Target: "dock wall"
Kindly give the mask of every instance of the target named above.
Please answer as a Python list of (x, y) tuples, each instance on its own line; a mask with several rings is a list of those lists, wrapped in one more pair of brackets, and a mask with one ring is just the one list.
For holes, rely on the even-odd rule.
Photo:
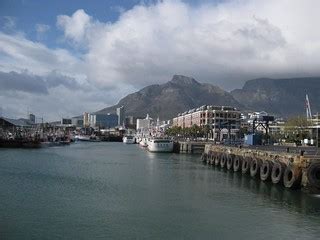
[(201, 154), (204, 152), (206, 143), (202, 142), (181, 141), (180, 141), (174, 143), (174, 152), (178, 153), (187, 154)]
[(275, 184), (279, 184), (290, 189), (302, 189), (312, 193), (320, 193), (320, 155), (307, 155), (302, 152), (298, 153), (294, 152), (290, 153), (286, 152), (269, 151), (265, 149), (252, 149), (210, 144), (206, 144), (201, 159), (204, 163), (208, 164), (234, 172), (238, 172), (244, 175), (249, 175), (262, 181), (269, 181)]

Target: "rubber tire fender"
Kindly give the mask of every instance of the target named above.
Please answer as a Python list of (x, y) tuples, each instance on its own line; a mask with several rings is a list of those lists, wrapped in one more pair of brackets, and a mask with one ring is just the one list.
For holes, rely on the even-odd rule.
[(318, 163), (312, 163), (308, 168), (307, 173), (307, 177), (309, 184), (313, 187), (315, 187), (320, 189), (320, 162), (316, 162)]
[(250, 157), (246, 156), (248, 157), (244, 157), (242, 162), (241, 169), (242, 174), (246, 174), (250, 172), (250, 167), (252, 159), (252, 157)]
[(265, 160), (262, 163), (261, 167), (260, 165), (260, 179), (263, 181), (267, 181), (271, 180), (271, 175), (273, 166), (273, 162), (271, 161)]
[(271, 179), (272, 183), (276, 184), (281, 183), (283, 183), (283, 175), (285, 171), (286, 167), (286, 165), (284, 163), (280, 162), (275, 162), (272, 168)]
[(283, 177), (283, 182), (285, 187), (288, 188), (293, 189), (297, 189), (301, 187), (301, 185), (302, 173), (301, 168), (295, 167), (291, 165), (288, 165), (285, 170)]
[(234, 158), (233, 164), (233, 168), (234, 172), (237, 172), (241, 169), (243, 158), (242, 156), (236, 155)]
[(227, 159), (227, 155), (228, 154), (225, 153), (221, 154), (220, 160), (220, 164), (221, 168), (225, 168), (226, 167)]
[(228, 154), (227, 159), (227, 164), (226, 165), (228, 170), (232, 169), (233, 167), (234, 159), (234, 155), (232, 154)]
[(257, 158), (253, 158), (250, 164), (250, 176), (253, 177), (258, 177), (260, 172), (261, 160)]

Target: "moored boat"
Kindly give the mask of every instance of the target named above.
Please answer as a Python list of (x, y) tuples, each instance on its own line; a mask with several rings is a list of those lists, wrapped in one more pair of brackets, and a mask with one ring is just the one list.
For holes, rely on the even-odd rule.
[(97, 136), (91, 135), (92, 136), (88, 135), (76, 135), (75, 138), (76, 141), (80, 141), (93, 142), (99, 142), (101, 141)]
[(134, 144), (136, 141), (135, 137), (130, 135), (127, 135), (123, 137), (123, 142), (127, 144)]
[(171, 139), (153, 138), (151, 139), (149, 139), (147, 145), (148, 143), (148, 150), (151, 152), (173, 152), (173, 141)]
[(140, 142), (139, 141), (139, 145), (143, 147), (147, 147), (148, 146), (148, 142), (147, 138), (142, 138)]

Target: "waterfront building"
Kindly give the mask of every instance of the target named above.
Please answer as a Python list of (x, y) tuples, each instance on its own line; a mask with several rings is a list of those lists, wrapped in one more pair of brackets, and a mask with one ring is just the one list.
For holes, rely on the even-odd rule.
[(211, 133), (211, 137), (215, 140), (220, 141), (224, 139), (234, 139), (238, 138), (238, 133), (240, 129), (241, 121), (241, 112), (234, 107), (222, 106), (210, 106), (205, 105), (198, 108), (192, 109), (183, 113), (177, 115), (177, 117), (173, 118), (173, 126), (178, 126), (183, 128), (187, 128), (191, 127), (195, 125), (202, 127), (206, 126), (210, 129)]
[(77, 127), (82, 127), (83, 125), (83, 117), (81, 116), (77, 117), (73, 117), (71, 120), (72, 122), (72, 126), (73, 125)]
[(72, 125), (72, 119), (68, 118), (61, 118), (61, 125)]
[(123, 126), (125, 123), (125, 111), (124, 106), (122, 106), (116, 109), (116, 113), (118, 117), (118, 126)]
[(104, 128), (113, 128), (117, 126), (118, 124), (118, 117), (116, 114), (112, 114), (108, 113), (109, 114), (89, 114), (89, 126), (95, 128), (95, 127)]
[(137, 121), (137, 117), (131, 116), (126, 116), (125, 119), (125, 126), (128, 128), (136, 129)]
[(83, 114), (83, 127), (89, 127), (90, 125), (90, 118), (89, 120), (90, 114), (86, 112)]
[(136, 129), (139, 130), (146, 130), (150, 128), (151, 126), (151, 122), (152, 124), (153, 119), (149, 117), (149, 115), (148, 113), (145, 119), (137, 119), (137, 125)]

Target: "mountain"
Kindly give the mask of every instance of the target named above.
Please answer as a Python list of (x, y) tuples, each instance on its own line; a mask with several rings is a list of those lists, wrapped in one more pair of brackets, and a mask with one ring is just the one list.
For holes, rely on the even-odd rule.
[(115, 112), (116, 108), (121, 106), (125, 106), (126, 115), (130, 115), (138, 117), (144, 117), (148, 113), (152, 118), (169, 119), (174, 117), (179, 113), (197, 107), (204, 105), (219, 105), (241, 107), (241, 105), (235, 100), (231, 94), (216, 86), (210, 84), (197, 82), (195, 79), (180, 75), (174, 75), (171, 81), (160, 85), (151, 85), (144, 88), (123, 98), (115, 105), (98, 111), (97, 113), (104, 113)]
[(316, 113), (320, 111), (320, 77), (313, 77), (311, 78), (302, 78), (280, 79), (275, 79), (263, 78), (247, 81), (242, 89), (238, 89), (231, 91), (231, 95), (239, 102), (245, 106), (245, 108), (252, 110), (264, 110), (279, 116), (305, 115), (305, 102), (306, 94), (308, 94), (311, 105), (312, 112)]

